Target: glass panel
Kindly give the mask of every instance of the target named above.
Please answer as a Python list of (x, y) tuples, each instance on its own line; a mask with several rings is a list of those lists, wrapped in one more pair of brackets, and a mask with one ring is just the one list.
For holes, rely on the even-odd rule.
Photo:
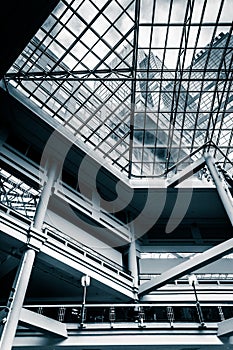
[[(144, 0), (140, 2), (140, 11), (135, 13), (135, 0), (99, 1), (85, 0), (65, 1), (61, 0), (57, 6), (6, 74), (5, 81), (25, 95), (59, 124), (84, 141), (101, 156), (109, 160), (109, 167), (116, 164), (126, 176), (138, 175), (142, 177), (158, 175), (163, 176), (170, 166), (195, 150), (206, 142), (214, 142), (223, 153), (213, 148), (213, 153), (224, 166), (232, 172), (232, 165), (223, 155), (232, 156), (232, 136), (233, 119), (230, 113), (233, 105), (232, 70), (232, 51), (233, 39), (231, 30), (232, 22), (231, 0), (214, 0), (214, 5), (209, 1), (202, 0), (186, 1)], [(204, 150), (192, 156), (192, 162), (203, 154)], [(129, 143), (130, 133), (133, 143)]]

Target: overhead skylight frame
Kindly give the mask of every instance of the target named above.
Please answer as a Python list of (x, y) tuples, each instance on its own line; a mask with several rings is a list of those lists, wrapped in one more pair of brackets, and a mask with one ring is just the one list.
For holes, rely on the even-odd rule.
[[(109, 160), (109, 164), (115, 164), (129, 177), (156, 177), (166, 175), (173, 165), (208, 141), (212, 141), (225, 152), (226, 156), (232, 158), (232, 124), (230, 124), (232, 109), (232, 57), (232, 20), (229, 9), (230, 0), (214, 0), (216, 10), (211, 12), (210, 0), (185, 0), (181, 8), (178, 0), (162, 1), (164, 0), (151, 0), (148, 9), (142, 0), (105, 0), (100, 2), (91, 0), (61, 0), (59, 5), (50, 16), (51, 26), (47, 20), (38, 32), (41, 40), (34, 38), (6, 75), (4, 81), (11, 83), (43, 109), (48, 111), (50, 116), (78, 136), (94, 150)], [(61, 32), (64, 28), (73, 38), (69, 48), (60, 46), (63, 51), (56, 58), (56, 52), (49, 51), (50, 45)], [(125, 113), (124, 117), (120, 116), (130, 131), (130, 135), (118, 131), (114, 119), (119, 119), (118, 113)], [(138, 113), (143, 116), (142, 138), (137, 140), (135, 120)], [(211, 149), (211, 153), (227, 168), (231, 170), (231, 165), (216, 148)], [(72, 49), (79, 42), (86, 49), (78, 60), (72, 52)], [(105, 40), (105, 34), (110, 33), (113, 28), (118, 38), (113, 45)], [(81, 25), (79, 32), (75, 33), (68, 21), (72, 19)], [(84, 41), (85, 33), (92, 33), (96, 40), (90, 44)], [(66, 57), (70, 57), (75, 65), (71, 69), (67, 64)], [(92, 7), (93, 13), (82, 14), (82, 9)], [(151, 132), (154, 136), (154, 143), (147, 143)], [(158, 156), (162, 143), (164, 147), (163, 157)], [(103, 100), (106, 105), (104, 117), (99, 115), (103, 110)], [(135, 155), (139, 149), (142, 155), (140, 159), (136, 159)], [(105, 53), (98, 49), (98, 45), (107, 48)], [(65, 84), (71, 84), (71, 91), (66, 91)], [(114, 10), (114, 5), (117, 12), (111, 15), (110, 8)], [(163, 43), (159, 38), (159, 33), (163, 34)], [(104, 28), (99, 27), (102, 19), (104, 23)], [(81, 132), (84, 128), (88, 131), (87, 135)], [(54, 84), (50, 92), (48, 84)], [(145, 67), (140, 65), (145, 59)], [(177, 38), (171, 41), (176, 32)], [(92, 57), (97, 63), (91, 63)], [(213, 62), (218, 55), (218, 62)], [(174, 63), (170, 64), (172, 56)], [(47, 100), (43, 94), (48, 94)], [(186, 66), (189, 58), (190, 64)]]

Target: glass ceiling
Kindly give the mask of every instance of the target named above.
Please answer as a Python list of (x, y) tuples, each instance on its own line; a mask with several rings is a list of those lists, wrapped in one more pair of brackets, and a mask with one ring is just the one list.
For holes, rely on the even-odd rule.
[(61, 0), (49, 17), (30, 42), (5, 76), (5, 81), (19, 90), (61, 125), (75, 135), (79, 141), (84, 143), (104, 159), (129, 177), (153, 177), (166, 175), (171, 167), (186, 156), (188, 158), (181, 167), (193, 161), (207, 149), (217, 158), (228, 171), (232, 173), (233, 151), (232, 139), (233, 133), (232, 49), (233, 45), (232, 26), (232, 0)]

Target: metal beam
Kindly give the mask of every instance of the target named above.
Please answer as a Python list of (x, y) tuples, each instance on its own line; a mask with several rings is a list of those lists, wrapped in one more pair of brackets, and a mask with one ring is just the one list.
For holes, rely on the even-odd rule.
[(189, 165), (184, 169), (181, 171), (180, 171), (170, 179), (167, 182), (167, 187), (174, 187), (186, 179), (194, 174), (201, 169), (202, 169), (205, 164), (205, 160), (204, 157), (202, 157), (190, 165)]
[(214, 182), (220, 198), (225, 209), (229, 219), (232, 225), (233, 225), (233, 199), (229, 190), (226, 184), (221, 175), (218, 171), (215, 164), (215, 160), (210, 154), (206, 154), (205, 156), (206, 164), (212, 177)]
[(225, 337), (229, 337), (233, 335), (233, 318), (232, 318), (225, 320), (219, 323), (218, 326), (218, 330), (217, 335), (220, 337), (224, 336)]
[(67, 333), (66, 324), (62, 323), (58, 321), (45, 316), (34, 312), (24, 308), (22, 308), (19, 319), (20, 323), (30, 328), (32, 327), (46, 332), (52, 333), (59, 336), (66, 338), (68, 337)]
[(131, 325), (127, 322), (124, 329), (120, 324), (120, 328), (108, 328), (103, 329), (103, 323), (98, 330), (87, 329), (82, 331), (71, 328), (72, 336), (59, 342), (55, 341), (48, 337), (43, 337), (37, 334), (27, 334), (23, 332), (18, 333), (14, 343), (14, 349), (68, 349), (84, 350), (99, 349), (123, 349), (127, 350), (132, 349), (156, 350), (167, 349), (173, 350), (188, 349), (197, 349), (204, 350), (209, 349), (214, 350), (223, 348), (223, 343), (216, 334), (216, 328), (204, 330), (197, 329), (197, 323), (191, 323), (189, 328), (180, 324), (179, 330), (171, 329), (169, 323), (164, 327), (153, 322), (153, 328), (149, 329), (149, 327), (139, 329), (138, 324)]
[(3, 350), (11, 350), (13, 342), (18, 323), (19, 317), (24, 299), (29, 281), (35, 257), (35, 252), (33, 249), (29, 249), (25, 251), (21, 259), (10, 293), (5, 310), (6, 314), (5, 320), (0, 330), (0, 348)]
[(186, 275), (202, 267), (215, 261), (225, 255), (233, 251), (233, 238), (232, 238), (214, 247), (207, 250), (200, 255), (199, 255), (170, 269), (166, 271), (159, 276), (154, 278), (150, 281), (143, 284), (139, 287), (139, 298), (165, 285), (170, 281)]

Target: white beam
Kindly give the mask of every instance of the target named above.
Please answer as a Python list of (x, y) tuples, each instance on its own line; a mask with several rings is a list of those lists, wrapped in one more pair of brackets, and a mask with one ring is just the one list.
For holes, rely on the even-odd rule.
[(218, 330), (217, 335), (220, 337), (224, 336), (225, 337), (229, 337), (233, 335), (233, 318), (232, 318), (225, 320), (219, 323), (218, 326)]
[(20, 319), (19, 319), (22, 324), (29, 328), (36, 328), (43, 331), (55, 334), (62, 337), (67, 338), (67, 333), (66, 324), (62, 323), (58, 321), (42, 315), (29, 310), (22, 307), (20, 315)]
[(167, 183), (167, 187), (174, 187), (186, 179), (194, 174), (198, 171), (205, 165), (205, 161), (204, 157), (201, 157), (201, 158), (197, 160), (193, 163), (189, 165), (182, 170), (183, 171), (178, 171), (176, 175), (175, 175), (170, 179), (165, 183)]
[[(14, 345), (14, 349), (45, 349), (74, 349), (78, 350), (105, 349), (107, 350), (112, 349), (138, 349), (159, 350), (163, 349), (169, 350), (194, 349), (206, 350), (207, 349), (216, 350), (223, 346), (223, 342), (221, 340), (216, 334), (216, 329), (201, 330), (197, 329), (193, 331), (184, 326), (184, 324), (179, 324), (179, 332), (175, 328), (170, 329), (169, 325), (164, 326), (164, 323), (159, 325), (160, 328), (153, 328), (149, 329), (149, 326), (143, 329), (139, 328), (129, 329), (129, 327), (122, 329), (122, 324), (120, 329), (111, 329), (101, 331), (101, 329), (96, 330), (86, 329), (82, 332), (72, 329), (72, 336), (59, 342), (52, 342), (51, 338), (47, 338), (36, 335), (32, 335), (20, 334), (15, 340)], [(192, 324), (192, 328), (197, 327), (197, 324)]]
[(207, 250), (201, 254), (186, 261), (166, 271), (159, 276), (155, 278), (148, 282), (143, 283), (139, 288), (139, 297), (140, 297), (167, 284), (168, 282), (183, 276), (192, 272), (210, 263), (215, 261), (225, 255), (233, 251), (233, 238), (232, 238), (214, 247)]

